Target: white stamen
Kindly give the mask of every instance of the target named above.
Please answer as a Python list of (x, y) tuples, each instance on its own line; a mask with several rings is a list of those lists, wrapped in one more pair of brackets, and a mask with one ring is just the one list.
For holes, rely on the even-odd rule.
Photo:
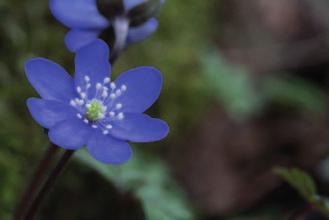
[(90, 122), (86, 119), (84, 119), (84, 123), (88, 124)]
[(82, 115), (79, 113), (77, 113), (77, 117), (80, 119), (82, 119)]
[(84, 100), (80, 99), (81, 100), (76, 100), (76, 103), (81, 106), (84, 104)]
[(110, 83), (110, 78), (108, 77), (107, 76), (104, 80), (104, 82), (105, 84)]
[(115, 108), (118, 110), (122, 108), (124, 106), (120, 103), (119, 103), (117, 104), (116, 104)]
[(113, 92), (112, 94), (111, 92), (110, 97), (112, 100), (116, 98), (116, 96)]
[(116, 88), (116, 85), (113, 81), (110, 85), (110, 87), (112, 90)]
[(81, 98), (84, 99), (87, 97), (87, 94), (83, 92), (81, 93), (80, 94)]
[(89, 82), (86, 87), (88, 90), (91, 86), (91, 84)]
[(96, 89), (99, 90), (102, 88), (102, 84), (101, 83), (97, 83), (96, 85)]
[(107, 98), (108, 96), (108, 92), (104, 90), (102, 94), (102, 96), (103, 98)]
[(92, 107), (91, 106), (91, 104), (89, 103), (85, 106), (88, 108)]
[(123, 92), (119, 89), (117, 90), (116, 91), (116, 96), (120, 96), (122, 93)]
[(75, 100), (71, 100), (70, 103), (71, 106), (76, 106), (76, 104)]
[(82, 90), (81, 87), (78, 86), (76, 89), (78, 93), (81, 93)]
[(88, 82), (90, 81), (90, 77), (86, 75), (85, 74), (84, 79), (87, 83)]
[(105, 135), (106, 135), (110, 132), (108, 130), (104, 130), (103, 133)]
[(122, 91), (126, 91), (127, 90), (127, 86), (126, 85), (122, 85), (121, 88)]
[(92, 125), (92, 128), (97, 129), (99, 127), (96, 125)]
[(114, 127), (111, 125), (107, 125), (106, 128), (108, 129), (112, 129)]
[(124, 115), (121, 111), (117, 116), (119, 120), (123, 120), (124, 119)]
[(102, 112), (99, 116), (99, 119), (104, 119), (105, 117), (105, 116)]
[(109, 115), (112, 117), (115, 117), (115, 112), (111, 111), (110, 113), (109, 111)]

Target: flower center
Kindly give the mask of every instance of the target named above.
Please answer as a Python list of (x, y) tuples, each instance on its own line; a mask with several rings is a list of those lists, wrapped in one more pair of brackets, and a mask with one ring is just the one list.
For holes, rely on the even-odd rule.
[(104, 118), (105, 108), (105, 107), (101, 101), (94, 99), (93, 98), (86, 106), (86, 115), (87, 119), (92, 120), (90, 121), (95, 121), (99, 119)]
[(125, 117), (123, 110), (123, 103), (117, 101), (117, 98), (121, 97), (127, 90), (128, 88), (125, 84), (117, 85), (113, 82), (107, 77), (103, 79), (103, 82), (95, 82), (93, 86), (90, 78), (87, 74), (84, 78), (84, 83), (83, 83), (75, 88), (79, 96), (70, 100), (70, 105), (75, 108), (77, 112), (76, 116), (85, 123), (89, 125), (95, 129), (100, 129), (104, 135), (108, 135), (113, 127), (112, 123), (117, 120), (123, 120)]

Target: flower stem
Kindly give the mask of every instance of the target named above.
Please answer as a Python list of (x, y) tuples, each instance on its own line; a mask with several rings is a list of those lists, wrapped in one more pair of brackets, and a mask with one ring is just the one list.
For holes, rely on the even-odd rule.
[(44, 154), (42, 159), (40, 161), (35, 172), (20, 201), (16, 209), (15, 214), (15, 219), (17, 220), (21, 219), (22, 215), (28, 205), (29, 206), (31, 199), (37, 190), (40, 185), (42, 181), (42, 178), (45, 172), (48, 168), (52, 160), (55, 156), (58, 150), (58, 148), (52, 144), (50, 144), (50, 145)]
[(35, 214), (40, 206), (43, 200), (49, 191), (51, 190), (55, 183), (57, 178), (58, 178), (64, 169), (67, 164), (69, 160), (72, 156), (74, 152), (73, 150), (66, 150), (54, 169), (53, 169), (51, 173), (39, 192), (34, 199), (31, 204), (28, 208), (25, 215), (24, 215), (22, 219), (25, 220), (30, 220), (34, 219)]
[(116, 16), (113, 22), (113, 26), (115, 35), (115, 40), (113, 48), (111, 53), (110, 62), (113, 64), (116, 60), (122, 51), (126, 46), (127, 39), (129, 27), (129, 21), (126, 17), (122, 16), (118, 16), (117, 18)]

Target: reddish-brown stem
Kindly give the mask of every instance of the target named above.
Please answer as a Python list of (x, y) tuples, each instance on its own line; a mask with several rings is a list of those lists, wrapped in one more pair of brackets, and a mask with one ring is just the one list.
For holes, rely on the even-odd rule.
[(31, 204), (27, 209), (25, 213), (27, 214), (23, 215), (23, 216), (22, 220), (30, 220), (34, 219), (34, 217), (43, 200), (48, 193), (52, 188), (56, 182), (57, 179), (60, 175), (66, 166), (69, 160), (72, 156), (74, 152), (73, 150), (66, 150), (54, 169), (53, 169), (48, 178), (42, 187), (39, 192), (33, 200)]
[(15, 220), (20, 220), (26, 208), (27, 207), (28, 207), (31, 200), (31, 199), (41, 184), (43, 179), (43, 176), (51, 163), (52, 160), (55, 156), (58, 150), (58, 147), (57, 147), (52, 144), (50, 144), (50, 145), (43, 155), (43, 157), (39, 163), (35, 172), (25, 191), (22, 196), (20, 201), (16, 209), (15, 214)]

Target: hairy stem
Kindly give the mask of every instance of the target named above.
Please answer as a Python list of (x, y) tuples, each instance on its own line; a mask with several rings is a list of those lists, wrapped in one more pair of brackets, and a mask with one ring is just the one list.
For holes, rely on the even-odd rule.
[(29, 206), (31, 199), (37, 190), (41, 183), (43, 178), (43, 176), (51, 163), (52, 160), (55, 156), (58, 150), (58, 148), (52, 144), (50, 144), (50, 145), (44, 154), (42, 159), (41, 159), (33, 176), (21, 198), (21, 199), (16, 209), (15, 214), (15, 218), (13, 219), (17, 220), (21, 219), (24, 212), (27, 206)]
[(29, 207), (28, 208), (25, 215), (24, 215), (22, 219), (25, 220), (30, 220), (34, 219), (35, 214), (40, 206), (43, 200), (48, 193), (52, 188), (56, 182), (56, 180), (60, 175), (64, 169), (67, 164), (69, 160), (72, 156), (74, 152), (73, 150), (66, 150), (54, 169), (53, 169), (48, 178), (37, 195), (36, 196)]

